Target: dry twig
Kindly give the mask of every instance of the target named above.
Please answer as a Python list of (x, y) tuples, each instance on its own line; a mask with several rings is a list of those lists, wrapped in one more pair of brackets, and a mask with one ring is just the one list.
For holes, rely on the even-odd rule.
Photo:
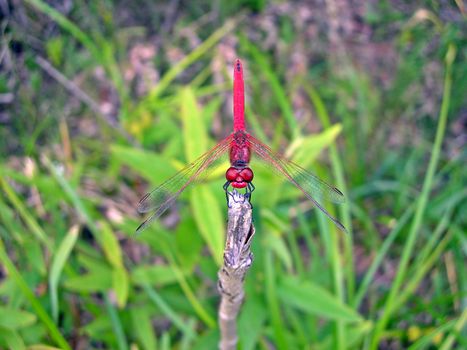
[(244, 298), (244, 279), (247, 271), (251, 265), (253, 256), (250, 250), (250, 244), (255, 232), (252, 222), (252, 208), (250, 203), (246, 197), (235, 190), (229, 194), (228, 227), (224, 255), (224, 263), (218, 274), (219, 279), (218, 284), (218, 289), (221, 295), (221, 302), (219, 308), (219, 322), (221, 337), (219, 348), (222, 350), (232, 350), (236, 349), (238, 339), (236, 321), (238, 314)]

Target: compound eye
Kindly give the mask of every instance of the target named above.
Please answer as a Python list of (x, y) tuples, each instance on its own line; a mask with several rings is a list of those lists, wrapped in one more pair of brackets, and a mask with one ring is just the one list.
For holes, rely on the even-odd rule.
[(254, 176), (253, 172), (250, 168), (246, 168), (242, 170), (240, 174), (244, 181), (249, 182), (251, 182), (252, 181)]
[(230, 167), (226, 172), (226, 176), (225, 174), (226, 180), (231, 182), (236, 180), (238, 174), (238, 170), (232, 167)]

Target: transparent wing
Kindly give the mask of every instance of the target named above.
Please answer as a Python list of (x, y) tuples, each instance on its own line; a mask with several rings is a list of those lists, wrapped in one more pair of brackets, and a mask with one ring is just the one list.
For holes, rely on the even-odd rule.
[(178, 197), (188, 186), (194, 182), (198, 182), (205, 178), (213, 169), (219, 165), (218, 161), (226, 152), (229, 148), (233, 137), (230, 135), (219, 143), (213, 148), (201, 156), (196, 160), (181, 170), (154, 190), (143, 197), (138, 204), (137, 211), (141, 213), (154, 212), (137, 228), (136, 232), (139, 233), (149, 226), (152, 222), (165, 212), (175, 201)]
[(339, 227), (342, 231), (346, 231), (345, 227), (336, 219), (329, 214), (316, 199), (323, 199), (331, 201), (335, 203), (343, 203), (345, 199), (342, 193), (336, 188), (323, 181), (305, 169), (275, 153), (267, 146), (260, 141), (248, 134), (248, 140), (252, 151), (264, 161), (277, 173), (286, 178), (302, 191), (307, 198)]

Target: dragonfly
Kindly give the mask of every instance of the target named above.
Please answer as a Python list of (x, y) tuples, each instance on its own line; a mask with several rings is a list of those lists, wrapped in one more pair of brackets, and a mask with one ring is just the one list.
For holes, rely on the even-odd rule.
[(230, 186), (234, 189), (245, 189), (245, 197), (249, 199), (255, 188), (253, 184), (254, 172), (249, 166), (252, 155), (256, 156), (271, 169), (294, 185), (342, 231), (346, 232), (345, 227), (325, 209), (319, 200), (326, 200), (336, 203), (341, 203), (345, 201), (342, 192), (320, 179), (316, 176), (295, 163), (276, 153), (263, 143), (248, 133), (245, 124), (245, 107), (243, 68), (241, 60), (236, 59), (234, 63), (233, 84), (233, 132), (211, 149), (156, 188), (152, 192), (148, 193), (139, 201), (137, 209), (140, 213), (151, 213), (149, 217), (137, 227), (136, 233), (139, 233), (145, 229), (155, 220), (162, 215), (191, 184), (202, 181), (213, 169), (219, 165), (219, 160), (228, 155), (230, 165), (225, 174), (226, 181), (223, 187), (227, 196)]

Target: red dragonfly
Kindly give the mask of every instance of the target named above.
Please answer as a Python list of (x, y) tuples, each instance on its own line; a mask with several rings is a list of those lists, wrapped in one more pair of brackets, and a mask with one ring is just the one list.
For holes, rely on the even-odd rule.
[(137, 234), (146, 228), (150, 223), (164, 213), (175, 201), (180, 194), (192, 183), (200, 181), (214, 168), (219, 164), (218, 160), (228, 152), (231, 166), (225, 171), (226, 182), (223, 187), (227, 194), (229, 186), (237, 189), (245, 188), (245, 194), (249, 199), (254, 189), (252, 182), (254, 174), (249, 165), (250, 160), (253, 153), (266, 163), (269, 167), (292, 183), (318, 208), (336, 224), (338, 228), (345, 232), (344, 226), (327, 212), (317, 199), (325, 199), (337, 203), (344, 203), (344, 195), (336, 188), (329, 185), (298, 165), (276, 154), (267, 146), (246, 132), (244, 113), (244, 91), (243, 70), (241, 61), (237, 59), (234, 64), (233, 103), (234, 124), (232, 133), (221, 141), (212, 149), (187, 166), (151, 192), (145, 195), (138, 204), (138, 211), (142, 213), (153, 212), (137, 229)]

